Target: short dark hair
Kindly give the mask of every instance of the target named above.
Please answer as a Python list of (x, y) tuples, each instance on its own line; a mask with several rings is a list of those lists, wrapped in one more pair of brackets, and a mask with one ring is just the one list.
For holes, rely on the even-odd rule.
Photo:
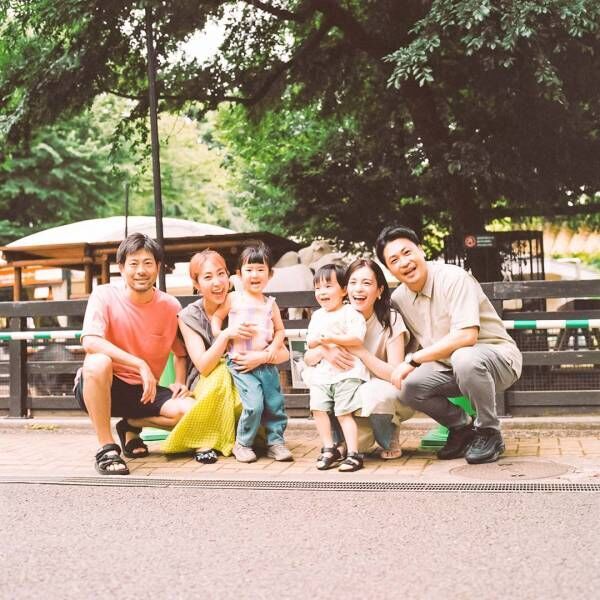
[(407, 239), (417, 245), (421, 243), (415, 231), (407, 227), (395, 224), (386, 227), (381, 231), (376, 241), (375, 246), (377, 256), (380, 262), (385, 265), (384, 252), (385, 245), (390, 242), (400, 238)]
[(340, 265), (331, 263), (332, 264), (327, 264), (319, 268), (316, 272), (313, 279), (313, 284), (316, 285), (323, 280), (327, 282), (332, 281), (332, 275), (335, 274), (337, 282), (339, 283), (340, 287), (345, 288), (347, 283), (346, 272), (346, 268)]
[(240, 256), (239, 261), (239, 270), (246, 264), (266, 264), (270, 272), (272, 270), (274, 263), (272, 252), (268, 246), (262, 242), (260, 242), (255, 245), (245, 247)]
[(163, 260), (164, 254), (162, 249), (156, 241), (145, 234), (134, 232), (127, 236), (120, 244), (117, 250), (116, 258), (118, 265), (124, 265), (128, 255), (135, 253), (143, 249), (151, 253), (154, 257), (157, 263), (161, 263)]

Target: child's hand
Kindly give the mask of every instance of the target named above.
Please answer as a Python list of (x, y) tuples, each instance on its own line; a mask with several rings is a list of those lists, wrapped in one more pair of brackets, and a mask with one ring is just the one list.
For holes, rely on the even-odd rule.
[(329, 334), (324, 333), (319, 336), (319, 342), (322, 344), (329, 344), (333, 343), (332, 338)]
[(225, 331), (228, 339), (238, 338), (245, 339), (249, 339), (253, 337), (256, 333), (256, 325), (248, 322), (244, 322), (237, 326), (233, 327), (228, 327)]

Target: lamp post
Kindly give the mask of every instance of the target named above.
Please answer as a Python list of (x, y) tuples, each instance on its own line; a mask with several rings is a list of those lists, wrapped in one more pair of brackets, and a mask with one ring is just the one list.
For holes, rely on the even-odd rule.
[[(148, 74), (148, 86), (150, 117), (151, 147), (152, 152), (153, 182), (156, 228), (156, 235), (157, 241), (164, 253), (163, 219), (160, 165), (160, 149), (158, 133), (156, 84), (156, 60), (153, 37), (152, 22), (152, 9), (148, 2), (145, 8), (145, 15)], [(166, 292), (165, 267), (165, 259), (161, 262), (158, 280), (158, 288)]]

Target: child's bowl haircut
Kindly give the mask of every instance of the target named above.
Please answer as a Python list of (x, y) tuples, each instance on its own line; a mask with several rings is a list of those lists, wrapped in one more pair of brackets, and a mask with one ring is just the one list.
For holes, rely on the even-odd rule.
[(274, 263), (272, 251), (268, 246), (261, 242), (257, 243), (259, 244), (245, 247), (240, 256), (239, 261), (239, 270), (246, 264), (266, 264), (270, 272), (272, 271)]
[(328, 264), (319, 268), (314, 275), (313, 283), (315, 287), (322, 281), (328, 282), (332, 280), (334, 273), (337, 281), (342, 288), (346, 288), (347, 281), (346, 278), (346, 268), (340, 265), (334, 264)]

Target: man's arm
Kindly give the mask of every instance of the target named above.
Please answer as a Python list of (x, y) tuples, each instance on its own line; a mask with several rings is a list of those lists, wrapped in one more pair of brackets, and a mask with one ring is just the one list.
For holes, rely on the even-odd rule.
[(102, 337), (88, 334), (83, 337), (82, 342), (82, 346), (87, 354), (101, 353), (108, 356), (114, 361), (132, 367), (138, 371), (142, 380), (143, 390), (141, 401), (144, 404), (151, 402), (155, 399), (157, 381), (148, 365), (144, 360), (125, 351), (115, 345)]
[[(478, 338), (479, 327), (467, 327), (467, 328), (450, 331), (447, 335), (428, 347), (422, 348), (413, 354), (413, 360), (419, 364), (429, 362), (446, 359), (450, 358), (453, 352), (460, 348), (475, 345)], [(392, 382), (396, 387), (401, 388), (402, 382), (416, 367), (406, 363), (402, 363), (394, 369), (392, 376)]]
[(174, 360), (175, 382), (167, 387), (173, 392), (173, 398), (182, 397), (188, 395), (189, 390), (185, 384), (187, 365), (187, 361), (185, 356), (180, 356), (174, 355)]

